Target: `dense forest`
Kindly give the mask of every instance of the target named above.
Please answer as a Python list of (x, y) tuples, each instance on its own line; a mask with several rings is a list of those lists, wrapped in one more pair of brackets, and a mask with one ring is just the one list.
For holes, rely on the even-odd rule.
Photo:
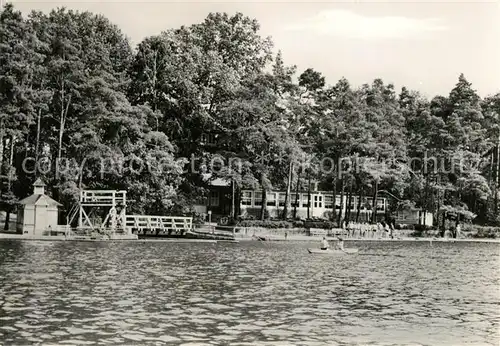
[[(295, 67), (286, 65), (270, 39), (259, 36), (259, 22), (242, 14), (210, 13), (202, 23), (170, 30), (145, 39), (134, 49), (123, 33), (105, 17), (89, 13), (58, 9), (46, 14), (37, 11), (24, 18), (10, 3), (0, 12), (0, 130), (1, 208), (8, 214), (15, 211), (16, 201), (32, 193), (32, 183), (38, 176), (44, 180), (52, 196), (68, 208), (77, 200), (79, 188), (127, 190), (133, 212), (153, 214), (190, 213), (192, 204), (206, 193), (207, 183), (199, 172), (212, 173), (211, 178), (222, 177), (232, 182), (236, 195), (249, 185), (261, 189), (265, 207), (266, 191), (280, 189), (289, 192), (312, 180), (319, 182), (321, 188), (348, 197), (353, 194), (370, 197), (390, 196), (392, 210), (405, 206), (415, 206), (436, 214), (454, 214), (481, 224), (499, 225), (500, 145), (500, 93), (482, 99), (458, 70), (457, 83), (447, 96), (437, 96), (430, 100), (407, 88), (399, 90), (379, 79), (355, 88), (344, 78), (329, 85), (320, 72), (310, 68), (299, 73)], [(283, 211), (283, 219), (290, 215), (289, 207)], [(207, 137), (215, 141), (215, 145), (207, 145)], [(333, 209), (331, 217), (340, 220)], [(117, 170), (117, 161), (124, 164)]]

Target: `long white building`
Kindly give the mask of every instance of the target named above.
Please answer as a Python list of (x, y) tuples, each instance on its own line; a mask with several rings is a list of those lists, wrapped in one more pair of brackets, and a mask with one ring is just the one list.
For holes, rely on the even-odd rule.
[[(291, 206), (289, 212), (292, 216), (296, 206), (297, 218), (307, 218), (308, 203), (310, 202), (309, 215), (312, 218), (320, 218), (329, 219), (333, 210), (333, 193), (324, 191), (315, 191), (310, 193), (310, 201), (308, 192), (297, 193), (292, 192), (289, 197)], [(257, 216), (260, 215), (262, 204), (262, 191), (242, 190), (240, 207), (242, 215), (248, 214)], [(266, 194), (267, 205), (267, 209), (271, 217), (277, 217), (283, 211), (285, 204), (286, 192), (280, 191), (271, 191)], [(337, 216), (342, 208), (343, 218), (350, 208), (351, 220), (356, 217), (358, 210), (359, 196), (351, 196), (351, 202), (347, 201), (347, 196), (344, 196), (341, 209), (341, 196), (337, 195), (335, 199), (335, 205)], [(372, 197), (363, 197), (359, 211), (359, 217), (360, 221), (369, 221), (372, 216)], [(376, 213), (381, 216), (385, 215), (387, 204), (386, 198), (377, 198)]]

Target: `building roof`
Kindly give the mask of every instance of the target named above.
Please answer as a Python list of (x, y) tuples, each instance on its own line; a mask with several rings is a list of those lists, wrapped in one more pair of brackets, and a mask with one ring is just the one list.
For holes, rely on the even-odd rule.
[(226, 187), (231, 185), (231, 182), (225, 179), (221, 178), (216, 178), (212, 180), (212, 175), (209, 173), (202, 173), (202, 176), (204, 181), (209, 183), (209, 185), (214, 186), (222, 186)]
[(25, 205), (47, 206), (61, 206), (63, 205), (48, 196), (43, 194), (34, 194), (30, 196), (25, 198), (18, 202), (18, 204)]
[(212, 179), (211, 184), (213, 186), (230, 186), (231, 183), (228, 181), (221, 178), (217, 178), (213, 180)]
[(44, 187), (46, 186), (44, 182), (40, 179), (42, 178), (38, 178), (33, 184), (33, 186), (40, 187)]

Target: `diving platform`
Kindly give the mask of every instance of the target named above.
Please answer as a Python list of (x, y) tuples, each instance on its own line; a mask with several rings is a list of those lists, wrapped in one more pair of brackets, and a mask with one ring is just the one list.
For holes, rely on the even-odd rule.
[(75, 228), (75, 232), (66, 232), (73, 237), (88, 237), (112, 239), (119, 237), (131, 238), (146, 237), (161, 237), (227, 240), (233, 240), (234, 236), (226, 234), (219, 234), (213, 230), (193, 229), (193, 217), (177, 216), (131, 215), (127, 215), (126, 211), (127, 205), (127, 192), (123, 190), (81, 190), (78, 203), (68, 212), (67, 224), (69, 228)]
[(127, 207), (126, 191), (122, 190), (81, 190), (78, 203), (70, 210), (68, 217), (67, 224), (72, 225), (78, 216), (77, 230), (86, 233), (94, 231), (115, 234), (128, 234), (125, 224), (126, 218), (126, 205)]
[(127, 215), (126, 211), (127, 203), (127, 192), (123, 190), (81, 190), (78, 204), (72, 209), (68, 218), (68, 225), (74, 224), (77, 217), (78, 220), (76, 228), (79, 233), (87, 234), (94, 232), (111, 235), (115, 234), (136, 235), (173, 236), (183, 236), (193, 228), (192, 217), (162, 216), (140, 215)]

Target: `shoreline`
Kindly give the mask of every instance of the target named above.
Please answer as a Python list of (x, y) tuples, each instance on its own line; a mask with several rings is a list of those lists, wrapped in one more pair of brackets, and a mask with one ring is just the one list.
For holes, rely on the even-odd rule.
[[(286, 238), (275, 236), (261, 236), (266, 238), (265, 241), (246, 236), (244, 237), (237, 237), (233, 240), (199, 239), (181, 238), (157, 238), (139, 239), (132, 237), (118, 237), (114, 239), (90, 239), (68, 238), (61, 236), (27, 236), (19, 234), (0, 233), (0, 241), (5, 240), (38, 241), (51, 241), (74, 242), (113, 242), (117, 241), (121, 242), (154, 243), (226, 243), (253, 242), (303, 242), (307, 243), (312, 242), (318, 242), (322, 240), (323, 236), (309, 236), (291, 235)], [(401, 237), (392, 239), (388, 238), (344, 238), (344, 242), (439, 242), (448, 243), (463, 242), (486, 243), (500, 243), (500, 239), (478, 238), (441, 238), (423, 237), (419, 238), (411, 237), (405, 238)], [(336, 241), (337, 237), (325, 237), (329, 241)]]
[[(344, 242), (432, 242), (442, 242), (446, 243), (463, 242), (490, 243), (500, 243), (500, 239), (478, 238), (442, 238), (422, 237), (420, 238), (396, 238), (392, 239), (386, 238), (343, 238)], [(269, 236), (264, 242), (320, 242), (323, 237), (305, 236), (290, 236), (286, 239), (283, 237), (276, 238), (278, 237)], [(261, 241), (254, 238), (241, 237), (236, 239), (243, 242), (252, 241), (256, 242)], [(337, 237), (326, 237), (326, 240), (331, 241), (337, 240)]]
[(0, 241), (5, 240), (37, 241), (47, 241), (70, 242), (130, 242), (143, 243), (150, 242), (159, 243), (163, 242), (192, 243), (206, 243), (229, 242), (239, 242), (237, 241), (226, 241), (210, 239), (201, 239), (179, 238), (137, 239), (139, 238), (131, 236), (125, 236), (108, 239), (96, 239), (72, 238), (67, 238), (64, 236), (29, 236), (18, 234), (0, 233)]

